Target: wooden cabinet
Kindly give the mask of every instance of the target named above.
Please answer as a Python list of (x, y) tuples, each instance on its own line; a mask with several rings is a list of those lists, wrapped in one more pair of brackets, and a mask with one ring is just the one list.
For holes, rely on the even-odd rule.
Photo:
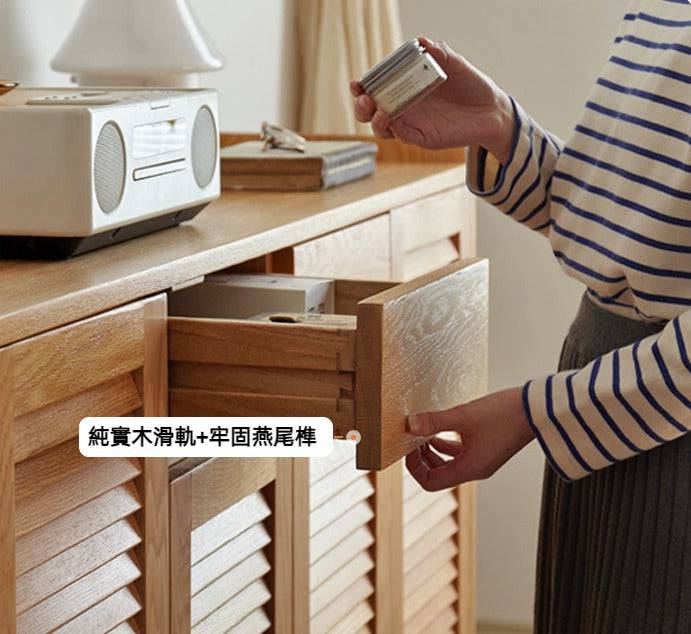
[(392, 209), (388, 213), (306, 242), (283, 249), (273, 254), (270, 264), (271, 271), (305, 276), (334, 277), (347, 279), (408, 281), (437, 269), (458, 259), (475, 257), (476, 205), (474, 197), (465, 186), (458, 186)]
[(391, 242), (391, 278), (395, 280), (409, 280), (434, 270), (459, 258), (474, 257), (475, 215), (475, 199), (466, 187), (456, 187), (391, 210), (390, 214)]
[(487, 346), (488, 270), (486, 261), (460, 261), (404, 284), (340, 281), (336, 283), (336, 312), (358, 317), (333, 326), (320, 323), (279, 323), (222, 319), (170, 318), (169, 327), (171, 370), (171, 415), (304, 415), (331, 417), (336, 434), (343, 437), (351, 430), (357, 430), (362, 438), (357, 451), (358, 468), (381, 470), (403, 457), (414, 447), (415, 440), (405, 431), (405, 416), (413, 412), (444, 409), (480, 395), (485, 389)]
[(384, 214), (372, 219), (280, 251), (273, 255), (273, 271), (305, 276), (332, 277), (345, 277), (349, 279), (382, 280), (394, 279), (391, 274), (391, 222), (389, 214)]
[(269, 459), (253, 460), (219, 458), (210, 460), (187, 459), (170, 469), (171, 629), (172, 634), (192, 632), (254, 634), (269, 630), (288, 633), (293, 631), (292, 612), (292, 521), (292, 461), (288, 459)]
[[(11, 263), (0, 275), (20, 290), (31, 275), (26, 295), (12, 294), (0, 316), (0, 382), (0, 632), (232, 632), (325, 633), (474, 632), (474, 488), (470, 485), (434, 494), (425, 493), (406, 474), (401, 459), (415, 443), (405, 432), (405, 416), (412, 411), (444, 408), (480, 395), (485, 391), (487, 355), (487, 264), (474, 258), (474, 206), (462, 182), (462, 167), (434, 165), (436, 154), (418, 165), (383, 163), (374, 177), (328, 192), (284, 194), (247, 192), (226, 195), (189, 226), (150, 236), (62, 264)], [(173, 415), (328, 415), (341, 435), (355, 428), (362, 435), (358, 446), (340, 441), (328, 459), (294, 459), (86, 459), (76, 449), (77, 424), (83, 416), (166, 415), (169, 397)], [(337, 313), (343, 317), (337, 325), (167, 318), (165, 298), (137, 299), (246, 261), (246, 270), (336, 278)]]
[(164, 631), (167, 620), (167, 477), (165, 461), (148, 459), (92, 459), (81, 456), (76, 440), (79, 420), (85, 416), (165, 415), (167, 391), (166, 302), (163, 296), (121, 308), (0, 349), (0, 575), (4, 587), (0, 597), (0, 629), (4, 632), (105, 632), (119, 627), (119, 631)]

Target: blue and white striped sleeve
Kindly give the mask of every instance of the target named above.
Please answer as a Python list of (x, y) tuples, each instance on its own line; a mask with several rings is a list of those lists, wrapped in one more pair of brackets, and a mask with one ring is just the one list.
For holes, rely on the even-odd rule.
[(661, 333), (598, 358), (583, 369), (573, 372), (563, 372), (527, 383), (523, 390), (524, 405), (534, 432), (552, 466), (561, 477), (567, 480), (579, 479), (593, 472), (677, 438), (691, 431), (691, 311), (687, 311), (668, 323)]
[(552, 176), (563, 146), (562, 142), (536, 124), (512, 98), (515, 123), (514, 136), (509, 159), (506, 164), (500, 166), (494, 178), (490, 176), (488, 166), (495, 159), (482, 147), (474, 146), (470, 148), (467, 164), (467, 182), (469, 190), (507, 215), (533, 229), (546, 235), (549, 228), (549, 199)]

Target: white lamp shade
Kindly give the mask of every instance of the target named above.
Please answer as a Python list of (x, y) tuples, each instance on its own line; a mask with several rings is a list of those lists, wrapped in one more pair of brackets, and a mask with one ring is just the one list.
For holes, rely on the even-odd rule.
[(155, 77), (171, 77), (220, 69), (225, 63), (223, 56), (208, 36), (185, 0), (86, 0), (78, 19), (63, 45), (52, 61), (52, 69), (83, 77), (95, 77), (108, 79), (115, 83), (120, 78), (148, 83)]

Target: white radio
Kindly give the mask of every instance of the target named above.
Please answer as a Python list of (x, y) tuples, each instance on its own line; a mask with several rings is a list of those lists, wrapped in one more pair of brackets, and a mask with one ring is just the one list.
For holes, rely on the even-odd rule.
[(220, 194), (217, 93), (213, 90), (147, 89), (18, 89), (0, 97), (0, 257), (67, 257), (175, 225), (194, 216)]

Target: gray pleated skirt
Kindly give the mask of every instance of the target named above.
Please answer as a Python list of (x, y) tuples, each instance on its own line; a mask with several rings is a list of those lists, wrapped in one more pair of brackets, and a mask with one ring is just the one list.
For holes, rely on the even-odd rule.
[[(535, 633), (540, 634), (633, 634), (672, 633), (691, 634), (691, 434), (609, 467), (573, 483), (563, 482), (548, 465), (545, 470), (538, 555), (535, 615)], [(564, 344), (560, 361), (560, 370), (581, 368), (597, 357), (658, 332), (662, 326), (643, 323), (614, 315), (597, 306), (585, 296)]]

